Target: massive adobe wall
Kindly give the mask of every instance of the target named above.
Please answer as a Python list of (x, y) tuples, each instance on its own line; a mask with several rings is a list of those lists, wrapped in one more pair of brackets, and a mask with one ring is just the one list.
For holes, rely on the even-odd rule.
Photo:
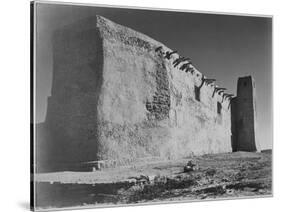
[(52, 42), (53, 46), (53, 75), (51, 95), (48, 99), (48, 103), (46, 119), (44, 126), (45, 136), (38, 136), (38, 149), (43, 149), (45, 153), (43, 157), (41, 153), (37, 158), (39, 164), (39, 168), (49, 169), (48, 165), (56, 166), (58, 169), (67, 168), (68, 162), (72, 168), (74, 162), (88, 161), (97, 159), (97, 108), (100, 89), (102, 82), (103, 55), (102, 42), (99, 31), (96, 27), (96, 18), (90, 18), (71, 25), (58, 30), (54, 33)]
[[(52, 94), (48, 101), (48, 108), (46, 122), (52, 138), (49, 142), (55, 144), (51, 150), (53, 159), (62, 162), (75, 162), (91, 160), (114, 160), (122, 164), (138, 158), (157, 157), (168, 159), (180, 158), (196, 154), (231, 152), (231, 130), (230, 105), (229, 98), (225, 98), (222, 92), (218, 92), (213, 83), (206, 83), (205, 78), (195, 67), (189, 65), (191, 71), (180, 70), (184, 62), (174, 68), (173, 62), (179, 58), (179, 54), (172, 54), (169, 59), (165, 57), (165, 51), (171, 52), (171, 49), (147, 36), (98, 16), (97, 19), (88, 19), (59, 31), (54, 36), (54, 68)], [(161, 46), (162, 50), (154, 51)]]
[[(125, 161), (136, 158), (156, 156), (173, 159), (188, 156), (192, 154), (197, 154), (227, 152), (231, 152), (231, 127), (229, 99), (222, 97), (222, 93), (214, 92), (214, 85), (202, 82), (203, 75), (194, 68), (193, 73), (180, 70), (180, 66), (174, 68), (173, 63), (180, 55), (174, 53), (169, 60), (160, 52), (173, 51), (160, 43), (142, 34), (99, 17), (98, 24), (103, 42), (104, 59), (103, 72), (103, 81), (98, 108), (98, 122), (99, 130), (98, 159), (114, 159)], [(195, 99), (195, 86), (200, 87), (200, 101)], [(161, 51), (155, 51), (159, 46), (163, 47)], [(217, 111), (218, 104), (221, 105), (221, 111)]]

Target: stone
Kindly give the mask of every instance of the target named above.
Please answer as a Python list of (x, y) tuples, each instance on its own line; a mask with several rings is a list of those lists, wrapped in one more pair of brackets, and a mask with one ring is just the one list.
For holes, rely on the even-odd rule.
[(187, 164), (184, 168), (184, 172), (187, 173), (191, 171), (194, 171), (193, 167), (188, 165)]

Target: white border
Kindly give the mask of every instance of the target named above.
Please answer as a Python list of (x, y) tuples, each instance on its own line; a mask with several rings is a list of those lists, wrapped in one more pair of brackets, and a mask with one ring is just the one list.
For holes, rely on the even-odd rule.
[(35, 0), (34, 3), (49, 4), (66, 5), (81, 6), (90, 7), (88, 6), (97, 7), (102, 7), (115, 8), (132, 9), (143, 10), (162, 11), (181, 12), (187, 12), (204, 14), (208, 14), (227, 15), (241, 16), (260, 17), (272, 17), (272, 15), (243, 13), (235, 12), (230, 13), (226, 12), (214, 11), (202, 11), (198, 10), (178, 9), (174, 9), (162, 7), (145, 7), (139, 6), (113, 5), (107, 4), (101, 3), (103, 4), (97, 3), (99, 4), (93, 3), (85, 3), (62, 1), (52, 1), (46, 0), (48, 1)]
[[(0, 156), (1, 166), (1, 211), (27, 211), (29, 203), (29, 118), (29, 1), (25, 0), (1, 1), (1, 50), (1, 103), (1, 152)], [(137, 0), (133, 1), (127, 0), (71, 0), (77, 3), (88, 3), (114, 5), (114, 6), (123, 5), (138, 7), (151, 7), (177, 9), (184, 9), (184, 11), (215, 11), (225, 13), (234, 13), (238, 14), (245, 13), (274, 15), (274, 57), (278, 58), (273, 61), (274, 77), (274, 160), (274, 198), (217, 201), (143, 206), (131, 207), (123, 207), (103, 209), (76, 210), (79, 211), (94, 211), (98, 212), (111, 210), (128, 212), (132, 210), (138, 212), (145, 211), (187, 211), (187, 210), (199, 212), (202, 211), (215, 212), (224, 211), (233, 212), (250, 210), (255, 212), (262, 211), (277, 211), (276, 208), (280, 208), (281, 197), (280, 192), (281, 187), (280, 182), (281, 177), (279, 161), (281, 161), (280, 147), (281, 137), (281, 123), (280, 119), (281, 115), (280, 87), (281, 83), (279, 83), (281, 66), (280, 65), (281, 45), (280, 41), (281, 35), (281, 24), (280, 2), (273, 0), (253, 0), (214, 0), (210, 1), (206, 0), (174, 0), (170, 1), (156, 0)]]

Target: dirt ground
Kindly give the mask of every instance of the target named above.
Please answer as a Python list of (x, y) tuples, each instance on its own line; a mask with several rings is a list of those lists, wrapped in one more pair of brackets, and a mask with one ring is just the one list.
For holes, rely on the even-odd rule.
[[(107, 205), (174, 201), (189, 201), (209, 199), (213, 199), (255, 196), (265, 196), (272, 195), (272, 183), (271, 152), (256, 153), (241, 152), (222, 154), (207, 155), (174, 161), (160, 161), (119, 168), (106, 169), (101, 171), (87, 172), (65, 172), (43, 173), (35, 175), (36, 185), (36, 204), (38, 208), (53, 208), (83, 206), (100, 205)], [(194, 171), (184, 172), (184, 167), (190, 159), (196, 164)]]

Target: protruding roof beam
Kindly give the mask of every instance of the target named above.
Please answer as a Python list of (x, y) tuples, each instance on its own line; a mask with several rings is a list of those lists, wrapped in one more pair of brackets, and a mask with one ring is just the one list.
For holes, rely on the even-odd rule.
[(172, 54), (178, 53), (176, 52), (178, 51), (173, 51), (171, 52), (167, 51), (165, 55), (165, 58), (170, 59)]
[(216, 81), (216, 79), (207, 79), (209, 78), (205, 79), (206, 84), (210, 84)]
[(186, 70), (184, 69), (188, 68), (189, 65), (191, 65), (191, 62), (187, 62), (189, 63), (184, 63), (180, 68), (180, 70)]
[(186, 74), (187, 73), (190, 71), (192, 74), (193, 72), (193, 67), (190, 65), (193, 63), (189, 63), (185, 70)]
[(155, 51), (156, 52), (157, 52), (163, 49), (163, 48), (164, 47), (160, 46), (156, 48)]
[(229, 100), (228, 109), (230, 109), (231, 103), (232, 99), (233, 101), (233, 96), (235, 95), (231, 94), (231, 97), (230, 95)]
[(228, 110), (230, 107), (230, 103), (234, 95), (233, 94), (229, 94), (225, 93), (223, 95), (222, 101), (225, 99), (229, 99), (229, 101)]
[(214, 88), (215, 92), (218, 91), (222, 90), (226, 90), (226, 88), (220, 87), (216, 87)]
[(201, 85), (198, 87), (201, 88), (203, 86), (206, 79), (206, 78), (202, 73), (201, 80)]
[(180, 56), (180, 57), (173, 61), (173, 63), (174, 67), (178, 66), (181, 62), (185, 61), (187, 58), (183, 57)]
[(211, 84), (217, 80), (215, 79), (210, 79), (206, 78), (204, 81), (206, 84), (207, 85)]
[(191, 74), (193, 74), (195, 70), (192, 66), (191, 70)]
[(183, 59), (183, 57), (179, 56), (179, 58), (175, 59), (172, 64), (174, 65), (175, 64), (179, 61)]
[(205, 80), (208, 81), (212, 81), (212, 82), (217, 80), (215, 79), (206, 78)]
[(219, 89), (218, 94), (221, 95), (221, 93), (225, 92), (223, 91), (225, 90), (220, 90)]
[(228, 95), (230, 94), (224, 93), (223, 95), (223, 99), (224, 98)]
[(227, 94), (226, 93), (225, 98), (230, 98), (230, 100), (233, 96), (234, 98), (234, 94)]
[(218, 91), (223, 91), (227, 89), (225, 88), (219, 87), (215, 87), (213, 92), (212, 97), (214, 97), (215, 93)]

